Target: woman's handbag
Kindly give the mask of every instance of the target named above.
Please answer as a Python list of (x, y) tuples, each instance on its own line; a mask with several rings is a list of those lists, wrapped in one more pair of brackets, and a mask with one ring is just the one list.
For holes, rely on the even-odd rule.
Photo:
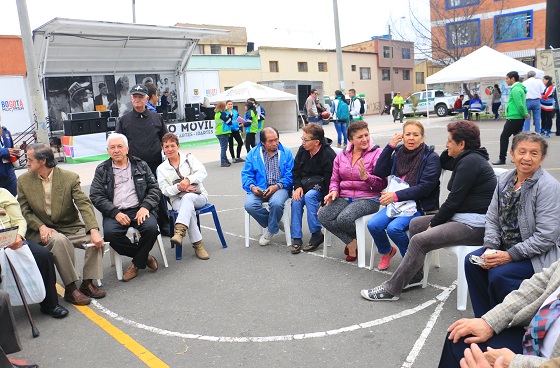
[(15, 250), (8, 248), (0, 248), (0, 259), (1, 279), (0, 288), (10, 294), (10, 300), (12, 305), (23, 305), (17, 286), (7, 260), (7, 256), (16, 271), (21, 283), (27, 304), (34, 304), (42, 302), (46, 295), (43, 279), (30, 249), (28, 245), (24, 243), (22, 247)]
[[(402, 217), (406, 217), (413, 216), (417, 212), (416, 203), (414, 200), (409, 200), (407, 201), (390, 203), (386, 208), (386, 212), (387, 216), (391, 218)], [(405, 189), (411, 186), (403, 180), (399, 178), (392, 174), (389, 178), (389, 182), (385, 192), (394, 192)]]

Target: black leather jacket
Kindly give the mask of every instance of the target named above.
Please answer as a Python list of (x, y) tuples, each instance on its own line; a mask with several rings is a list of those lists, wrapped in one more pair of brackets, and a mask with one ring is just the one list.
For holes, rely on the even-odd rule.
[[(112, 168), (112, 159), (109, 159), (98, 165), (90, 189), (90, 198), (96, 209), (100, 211), (103, 216), (113, 218), (121, 211), (113, 204), (114, 190), (114, 174)], [(140, 206), (146, 208), (155, 217), (161, 196), (161, 192), (156, 179), (145, 162), (136, 157), (129, 155), (134, 183)]]

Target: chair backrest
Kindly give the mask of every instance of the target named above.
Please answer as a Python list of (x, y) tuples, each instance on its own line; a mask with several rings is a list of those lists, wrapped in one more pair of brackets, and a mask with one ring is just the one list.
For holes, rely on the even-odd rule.
[(508, 169), (500, 168), (493, 168), (495, 174), (498, 179), (503, 173), (504, 175), (504, 173), (509, 171)]

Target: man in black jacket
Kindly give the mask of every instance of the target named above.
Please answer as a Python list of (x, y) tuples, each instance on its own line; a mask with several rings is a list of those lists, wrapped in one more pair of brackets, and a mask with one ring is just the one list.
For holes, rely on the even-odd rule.
[(293, 239), (292, 254), (300, 253), (302, 246), (302, 225), (303, 207), (307, 206), (307, 218), (311, 236), (309, 243), (302, 249), (305, 251), (314, 251), (325, 240), (321, 230), (322, 226), (317, 217), (317, 213), (324, 197), (328, 193), (333, 167), (333, 162), (336, 154), (330, 146), (332, 140), (324, 138), (324, 129), (317, 123), (309, 123), (303, 127), (302, 143), (296, 155), (292, 172), (294, 190), (292, 196), (291, 235)]
[[(150, 170), (147, 163), (133, 156), (128, 156), (128, 141), (125, 135), (114, 133), (107, 138), (107, 150), (111, 158), (100, 164), (97, 168), (90, 188), (90, 199), (103, 216), (104, 239), (110, 242), (110, 246), (118, 253), (132, 258), (132, 262), (123, 275), (123, 280), (128, 281), (136, 277), (139, 269), (143, 269), (147, 266), (153, 271), (157, 270), (158, 266), (156, 259), (149, 254), (156, 240), (158, 233), (156, 212), (161, 195), (156, 179)], [(125, 235), (129, 227), (137, 228), (141, 235), (138, 243), (134, 243)]]

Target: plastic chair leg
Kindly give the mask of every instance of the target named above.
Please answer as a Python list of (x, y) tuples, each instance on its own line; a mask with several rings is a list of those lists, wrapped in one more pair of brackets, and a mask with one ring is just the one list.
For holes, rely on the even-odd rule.
[(223, 233), (218, 217), (218, 216), (216, 211), (214, 207), (211, 211), (216, 229), (223, 248), (227, 248), (227, 246)]
[(161, 235), (160, 233), (157, 238), (158, 247), (160, 252), (160, 254), (164, 262), (164, 266), (167, 268), (169, 267), (168, 262), (165, 251)]
[(327, 257), (328, 249), (331, 245), (332, 237), (331, 237), (332, 235), (328, 230), (324, 228), (324, 234), (323, 253), (323, 257)]
[(245, 212), (245, 246), (248, 247), (250, 246), (250, 238), (249, 240), (250, 234), (250, 216), (248, 212), (246, 210)]
[(285, 203), (284, 211), (283, 213), (282, 220), (284, 224), (285, 235), (286, 239), (287, 245), (290, 246), (292, 245), (291, 236), (291, 198), (288, 198)]
[(111, 259), (115, 261), (114, 262), (116, 270), (118, 280), (122, 280), (123, 274), (122, 263), (122, 259), (120, 255), (112, 248), (110, 249)]

